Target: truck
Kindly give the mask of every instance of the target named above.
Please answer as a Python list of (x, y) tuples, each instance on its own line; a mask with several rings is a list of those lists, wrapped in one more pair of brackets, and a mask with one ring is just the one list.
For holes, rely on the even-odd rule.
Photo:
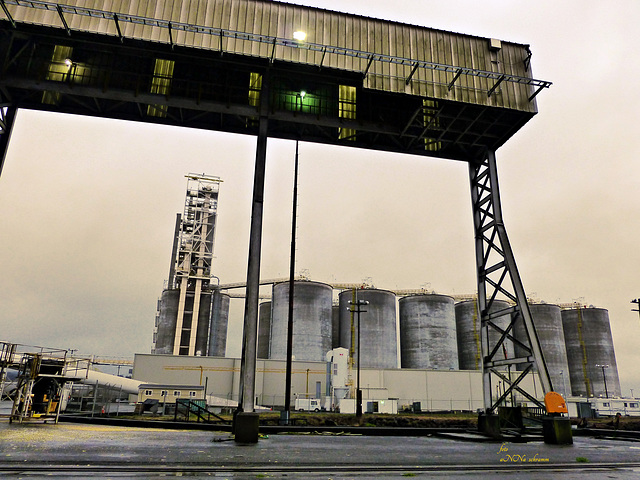
[(317, 412), (321, 410), (320, 399), (314, 398), (299, 398), (295, 400), (295, 411), (313, 411)]

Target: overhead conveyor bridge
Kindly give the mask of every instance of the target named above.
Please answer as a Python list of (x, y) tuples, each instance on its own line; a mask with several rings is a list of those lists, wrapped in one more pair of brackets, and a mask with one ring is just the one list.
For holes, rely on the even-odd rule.
[[(495, 152), (537, 113), (537, 95), (552, 83), (532, 77), (530, 48), (526, 45), (267, 0), (218, 0), (112, 1), (108, 10), (95, 9), (89, 0), (45, 1), (0, 0), (5, 19), (0, 21), (0, 150), (3, 159), (16, 110), (23, 108), (181, 126), (253, 135), (257, 138), (244, 326), (241, 411), (253, 412), (254, 397), (261, 238), (267, 141), (269, 137), (457, 160), (468, 163), (474, 224), (478, 292), (477, 307), (482, 330), (484, 402), (488, 415), (513, 391), (520, 391), (519, 380), (537, 365), (544, 392), (553, 390), (502, 217)], [(504, 379), (493, 357), (503, 341), (510, 341), (514, 323), (523, 322), (529, 341), (523, 359), (511, 359), (508, 368), (524, 362), (524, 371), (495, 402), (492, 396), (491, 379)], [(493, 303), (505, 298), (514, 304), (509, 327), (498, 330), (488, 316)], [(497, 344), (488, 345), (488, 331), (494, 327), (500, 335)]]

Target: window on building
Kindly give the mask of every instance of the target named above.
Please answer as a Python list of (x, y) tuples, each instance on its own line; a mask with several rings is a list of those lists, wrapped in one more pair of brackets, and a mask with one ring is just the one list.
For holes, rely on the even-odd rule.
[(153, 395), (153, 390), (145, 390), (145, 393), (144, 391), (145, 396), (149, 396)]
[(333, 375), (336, 376), (338, 375), (338, 365), (339, 364), (335, 363), (333, 365)]
[(181, 394), (181, 392), (179, 391), (174, 391), (173, 394), (175, 397), (179, 397)]
[[(431, 130), (438, 130), (440, 126), (439, 116), (438, 118), (439, 110), (438, 104), (435, 101), (427, 99), (423, 99), (423, 128)], [(441, 142), (435, 140), (427, 135), (424, 139), (425, 150), (430, 151), (439, 151), (441, 148)]]
[(167, 397), (168, 392), (166, 390), (162, 390), (161, 392), (161, 396), (165, 397), (166, 395)]
[(249, 105), (254, 107), (258, 107), (260, 103), (260, 94), (262, 86), (262, 75), (258, 73), (250, 72), (249, 89), (249, 95), (248, 93)]
[(194, 391), (190, 391), (189, 393), (190, 397), (195, 397), (197, 393)]
[[(338, 115), (340, 119), (356, 120), (356, 87), (344, 85), (339, 85), (339, 108)], [(338, 138), (353, 141), (356, 139), (356, 129), (344, 128), (340, 127), (339, 130)]]
[[(73, 73), (75, 66), (71, 60), (73, 51), (72, 47), (57, 45), (55, 45), (51, 60), (45, 75), (46, 80), (61, 82), (67, 80)], [(61, 98), (60, 92), (50, 91), (43, 92), (42, 102), (47, 104), (56, 105), (60, 102)]]
[[(175, 62), (171, 60), (157, 59), (155, 61), (154, 71), (150, 88), (150, 93), (168, 96), (170, 92), (173, 75), (174, 66)], [(167, 105), (148, 105), (147, 110), (147, 115), (157, 117), (167, 117)]]

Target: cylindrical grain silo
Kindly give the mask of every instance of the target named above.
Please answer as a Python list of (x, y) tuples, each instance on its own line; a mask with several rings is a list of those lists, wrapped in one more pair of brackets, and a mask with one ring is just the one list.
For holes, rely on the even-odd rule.
[[(476, 370), (482, 368), (480, 319), (477, 310), (477, 305), (476, 301), (466, 301), (455, 304), (456, 326), (457, 340), (458, 346), (459, 368), (463, 370)], [(493, 360), (500, 360), (505, 358), (505, 353), (508, 358), (514, 358), (514, 353), (513, 342), (506, 340), (503, 345), (505, 347), (498, 350)], [(507, 327), (510, 321), (510, 315), (506, 314), (499, 317), (493, 318), (492, 321), (495, 325), (503, 329)], [(510, 308), (510, 304), (505, 301), (495, 300), (492, 305), (490, 312), (498, 312)], [(494, 345), (501, 336), (495, 329), (490, 328), (489, 332), (490, 344)]]
[(212, 306), (208, 356), (225, 356), (230, 300), (230, 296), (222, 293), (218, 290), (213, 292)]
[[(360, 344), (361, 352), (360, 356), (361, 366), (367, 368), (397, 368), (398, 364), (397, 357), (396, 301), (395, 293), (389, 291), (374, 289), (356, 289), (357, 301), (366, 301), (370, 303), (359, 308), (366, 311), (360, 314)], [(349, 302), (353, 300), (353, 291), (348, 290), (339, 293), (340, 339), (340, 347), (351, 348), (351, 315), (349, 311), (350, 306)], [(354, 361), (357, 361), (357, 323), (358, 315), (354, 314), (354, 338), (355, 352)]]
[(620, 396), (621, 392), (616, 360), (610, 326), (608, 311), (600, 308), (577, 308), (562, 310), (561, 314), (571, 382), (572, 395), (603, 397), (607, 395), (611, 397)]
[[(560, 307), (552, 304), (531, 304), (530, 309), (539, 342), (554, 390), (565, 397), (571, 393), (569, 369)], [(523, 321), (518, 321), (514, 327), (514, 337), (526, 345), (530, 344), (527, 337)], [(527, 352), (515, 344), (515, 357), (527, 356)], [(525, 369), (519, 366), (519, 370)]]
[(258, 340), (257, 349), (257, 358), (266, 359), (270, 358), (269, 355), (269, 351), (271, 331), (271, 311), (272, 303), (269, 301), (259, 304), (259, 310)]
[(340, 346), (340, 324), (339, 309), (339, 305), (333, 305), (332, 308), (332, 349), (339, 348)]
[(427, 294), (404, 297), (399, 300), (399, 318), (401, 368), (410, 368), (449, 370), (453, 369), (457, 370), (459, 365), (454, 302), (454, 298), (444, 295)]
[[(292, 353), (296, 360), (305, 361), (324, 361), (326, 353), (331, 349), (332, 337), (332, 287), (323, 283), (303, 281), (299, 281), (294, 283), (293, 340), (293, 348)], [(289, 306), (289, 282), (275, 284), (273, 288), (270, 354), (270, 359), (285, 359), (287, 350), (287, 330)]]
[[(197, 356), (204, 356), (208, 355), (210, 343), (211, 331), (212, 326), (211, 323), (212, 310), (213, 292), (209, 291), (206, 292), (202, 291), (200, 298), (196, 327), (196, 340), (194, 350), (194, 354)], [(184, 327), (188, 324), (187, 317), (182, 327)], [(190, 293), (187, 294), (187, 300), (190, 296)], [(187, 316), (185, 310), (185, 317)]]
[(159, 354), (173, 354), (174, 341), (179, 299), (179, 290), (175, 289), (167, 289), (162, 292), (160, 303), (159, 313), (155, 343), (154, 353)]

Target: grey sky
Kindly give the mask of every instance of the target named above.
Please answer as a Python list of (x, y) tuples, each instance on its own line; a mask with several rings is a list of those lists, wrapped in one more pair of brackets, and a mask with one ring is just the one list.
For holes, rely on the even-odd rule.
[[(101, 355), (127, 356), (150, 349), (156, 303), (168, 271), (175, 213), (182, 210), (187, 172), (201, 172), (222, 177), (214, 268), (223, 283), (245, 280), (255, 138), (183, 129), (20, 111), (0, 184), (1, 241), (0, 337), (17, 342), (74, 349)], [(640, 394), (640, 321), (629, 301), (640, 296), (638, 239), (640, 235), (640, 205), (637, 192), (640, 181), (639, 89), (640, 65), (638, 58), (640, 3), (635, 0), (602, 1), (447, 1), (307, 0), (304, 4), (532, 45), (534, 77), (555, 83), (538, 96), (539, 113), (497, 153), (505, 222), (527, 293), (549, 303), (583, 301), (609, 310), (623, 392)], [(474, 253), (467, 169), (464, 163), (305, 144), (300, 145), (301, 158), (297, 272), (306, 271), (316, 281), (359, 282), (368, 277), (380, 288), (429, 288), (445, 294), (475, 292)], [(262, 277), (287, 276), (294, 143), (269, 140)], [(239, 356), (242, 303), (234, 300), (227, 355)]]

